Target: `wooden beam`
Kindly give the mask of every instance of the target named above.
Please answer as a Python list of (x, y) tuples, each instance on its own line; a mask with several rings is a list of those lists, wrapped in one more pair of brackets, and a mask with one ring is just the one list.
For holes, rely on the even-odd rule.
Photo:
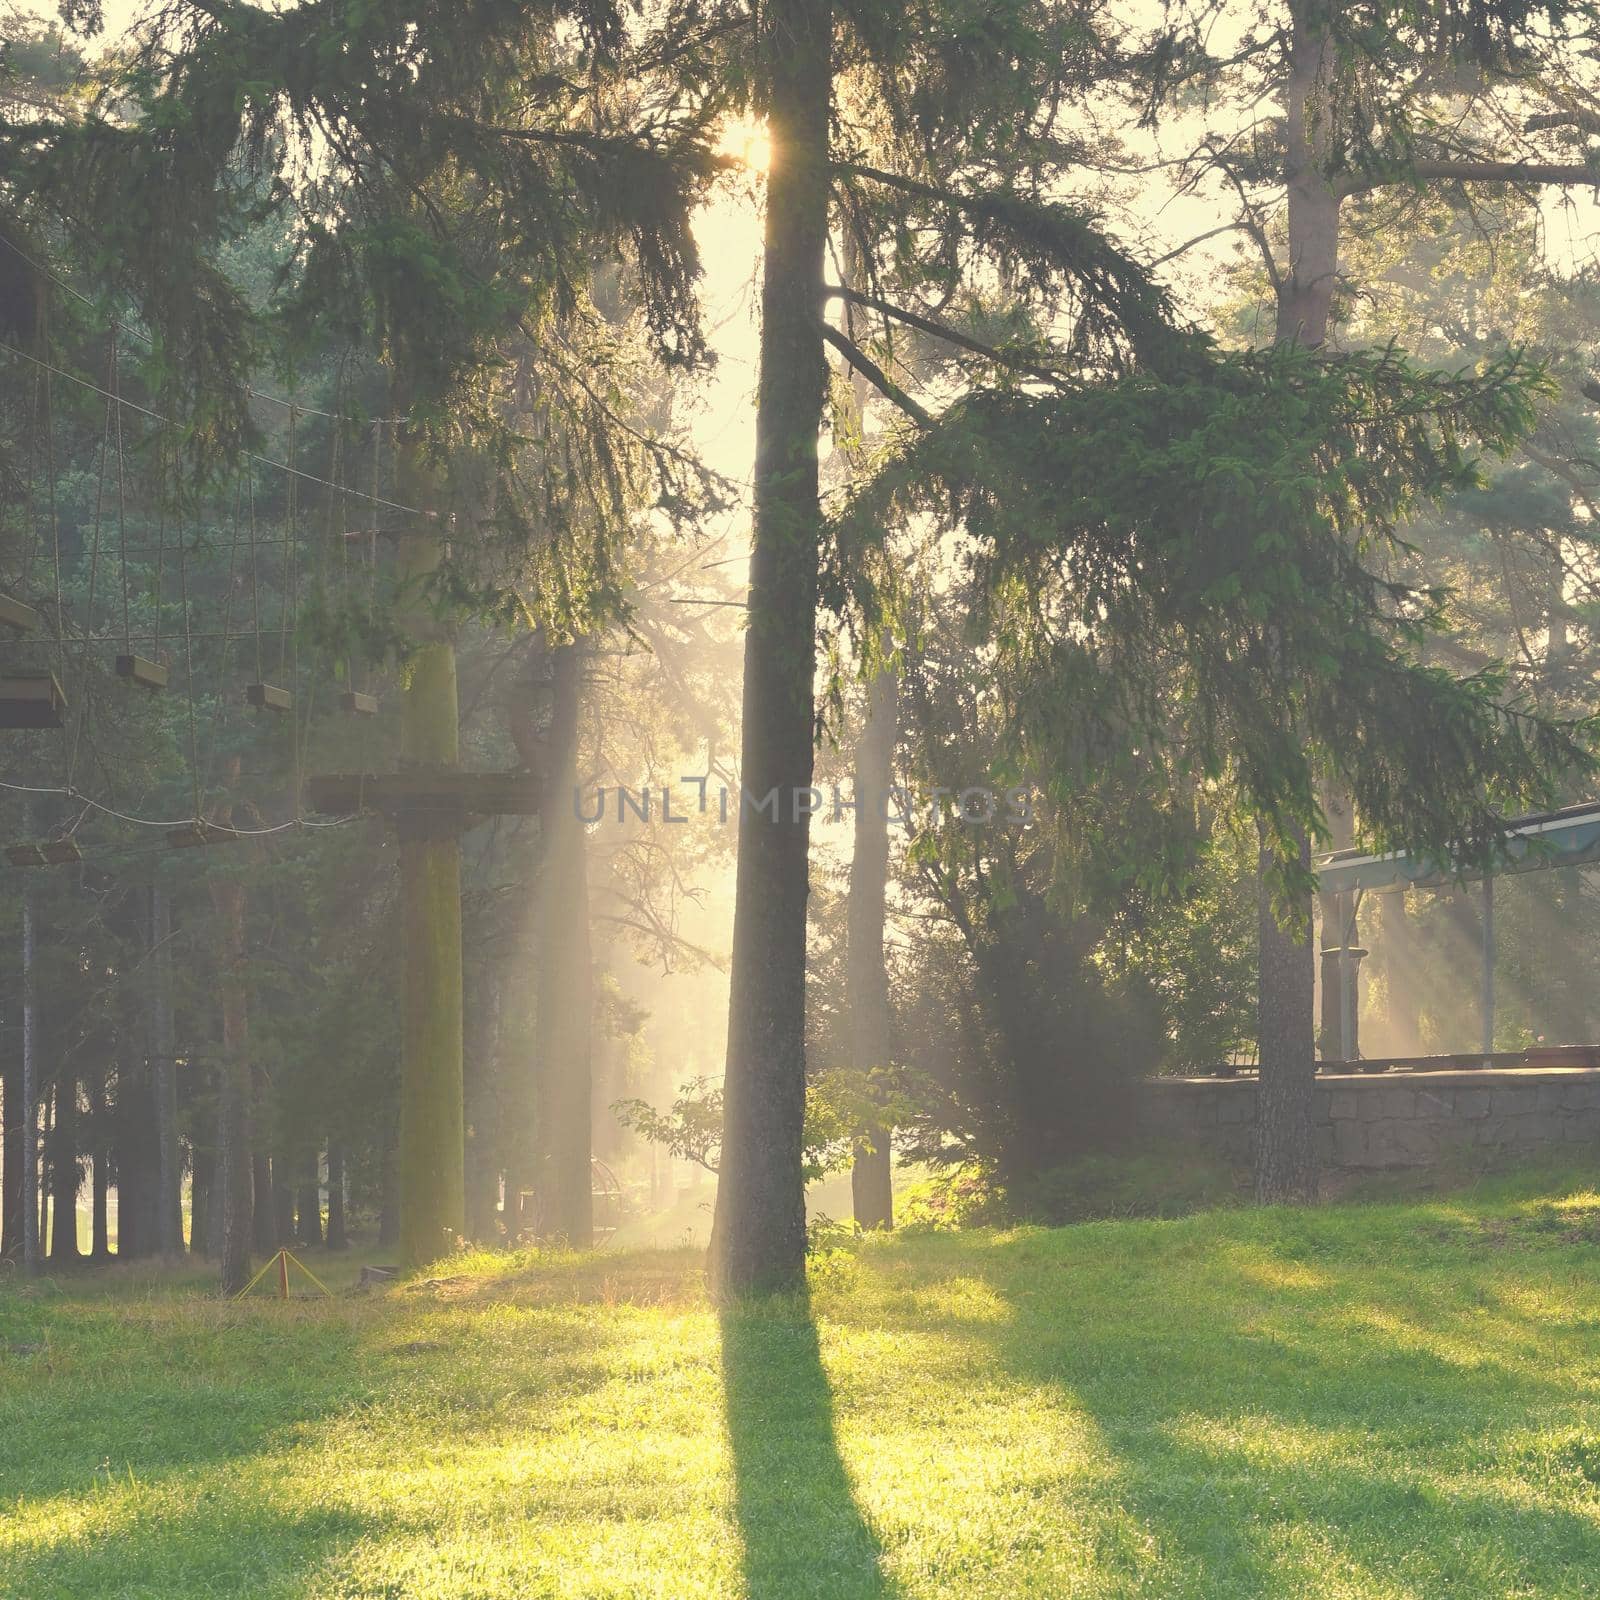
[(247, 703), (259, 709), (264, 709), (280, 712), (286, 712), (292, 709), (293, 699), (289, 690), (262, 682), (248, 684), (246, 688), (246, 697)]
[(67, 701), (59, 683), (51, 673), (0, 678), (0, 729), (46, 729), (62, 727)]
[(384, 774), (316, 775), (308, 779), (308, 793), (312, 809), (327, 814), (345, 815), (369, 810), (391, 816), (443, 813), (463, 816), (536, 815), (543, 799), (540, 781), (528, 773), (474, 773), (416, 770)]
[(166, 666), (134, 654), (116, 656), (116, 671), (118, 676), (152, 689), (159, 689), (167, 687), (170, 675)]

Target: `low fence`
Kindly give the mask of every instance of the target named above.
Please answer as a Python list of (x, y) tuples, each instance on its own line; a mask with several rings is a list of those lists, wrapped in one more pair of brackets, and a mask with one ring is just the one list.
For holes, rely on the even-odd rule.
[[(1381, 1072), (1320, 1071), (1314, 1086), (1315, 1135), (1324, 1167), (1358, 1173), (1423, 1167), (1446, 1161), (1491, 1167), (1519, 1157), (1600, 1144), (1600, 1066), (1524, 1066)], [(1252, 1158), (1257, 1091), (1254, 1076), (1226, 1078), (1147, 1079), (1139, 1086), (1136, 1115), (1140, 1133), (1147, 1138), (1178, 1140), (1231, 1164), (1246, 1166)]]

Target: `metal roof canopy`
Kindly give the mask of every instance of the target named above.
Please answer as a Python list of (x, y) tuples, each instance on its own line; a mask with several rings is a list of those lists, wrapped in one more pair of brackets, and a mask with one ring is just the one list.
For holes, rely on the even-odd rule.
[[(1558, 810), (1508, 819), (1508, 840), (1504, 857), (1491, 869), (1490, 877), (1600, 862), (1600, 802), (1592, 801)], [(1371, 855), (1348, 849), (1320, 858), (1315, 864), (1320, 892), (1333, 893), (1360, 890), (1378, 892), (1418, 888), (1447, 888), (1461, 882), (1486, 876), (1482, 867), (1464, 868), (1432, 858), (1415, 858), (1402, 851)]]

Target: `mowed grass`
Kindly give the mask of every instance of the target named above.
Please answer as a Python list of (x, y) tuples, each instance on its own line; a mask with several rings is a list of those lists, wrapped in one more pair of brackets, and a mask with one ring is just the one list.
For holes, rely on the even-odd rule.
[(1580, 1177), (1535, 1196), (1527, 1184), (1420, 1202), (877, 1240), (817, 1259), (809, 1299), (718, 1313), (706, 1302), (696, 1254), (459, 1259), (424, 1281), (363, 1298), (222, 1305), (189, 1282), (120, 1276), (0, 1289), (0, 1594), (35, 1600), (129, 1597), (529, 1597), (1206, 1596), (1492, 1597), (1600, 1594), (1600, 1196)]

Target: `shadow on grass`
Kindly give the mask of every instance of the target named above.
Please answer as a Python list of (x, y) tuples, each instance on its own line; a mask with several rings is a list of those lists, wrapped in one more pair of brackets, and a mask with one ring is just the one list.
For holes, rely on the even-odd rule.
[(880, 1545), (859, 1511), (835, 1436), (832, 1398), (809, 1305), (802, 1296), (766, 1303), (749, 1303), (725, 1310), (720, 1317), (722, 1368), (727, 1426), (733, 1463), (735, 1512), (743, 1547), (743, 1566), (749, 1600), (871, 1600), (898, 1592), (883, 1570)]
[[(1600, 1446), (1590, 1451), (1596, 1395), (1583, 1390), (1585, 1318), (1558, 1325), (1514, 1309), (1513, 1284), (1532, 1291), (1559, 1262), (1532, 1254), (1519, 1260), (1441, 1246), (1427, 1238), (1399, 1242), (1379, 1260), (1342, 1257), (1315, 1222), (1288, 1218), (1282, 1230), (1328, 1245), (1309, 1266), (1296, 1249), (1259, 1236), (1247, 1254), (1205, 1247), (1200, 1237), (1139, 1235), (1137, 1251), (1119, 1256), (1088, 1235), (1004, 1240), (946, 1263), (933, 1254), (922, 1263), (925, 1288), (964, 1274), (980, 1280), (1009, 1307), (1007, 1317), (967, 1329), (986, 1351), (985, 1367), (1026, 1386), (1056, 1389), (1062, 1404), (1087, 1415), (1114, 1461), (1115, 1497), (1152, 1540), (1134, 1584), (1141, 1591), (1242, 1600), (1327, 1593), (1587, 1594), (1600, 1564), (1600, 1529), (1591, 1513)], [(918, 1325), (914, 1293), (885, 1308), (909, 1329)]]
[(378, 1523), (342, 1508), (316, 1507), (290, 1512), (260, 1503), (222, 1502), (175, 1508), (159, 1500), (152, 1508), (132, 1503), (106, 1530), (87, 1534), (81, 1530), (9, 1550), (0, 1568), (0, 1600), (82, 1600), (86, 1597), (117, 1596), (132, 1600), (167, 1600), (176, 1595), (237, 1595), (259, 1600), (297, 1600), (322, 1565), (372, 1532)]

